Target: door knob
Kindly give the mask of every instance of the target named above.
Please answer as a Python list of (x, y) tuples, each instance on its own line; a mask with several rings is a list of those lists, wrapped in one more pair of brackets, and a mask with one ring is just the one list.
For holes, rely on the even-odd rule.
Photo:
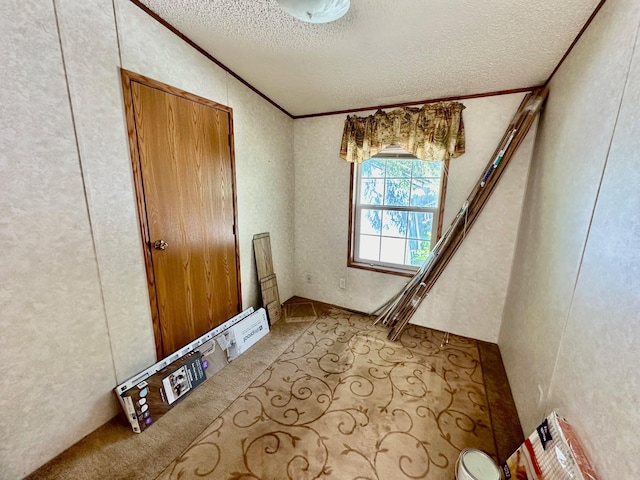
[(154, 242), (154, 248), (158, 250), (164, 250), (168, 247), (168, 243), (167, 243), (163, 240), (161, 239)]

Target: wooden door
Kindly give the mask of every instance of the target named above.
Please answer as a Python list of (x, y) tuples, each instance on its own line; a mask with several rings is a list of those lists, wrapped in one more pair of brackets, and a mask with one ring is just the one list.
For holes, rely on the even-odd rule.
[(240, 282), (238, 265), (231, 109), (136, 75), (122, 71), (125, 88), (125, 100), (130, 102), (129, 129), (136, 177), (139, 210), (145, 245), (151, 302), (159, 357), (168, 355), (236, 314), (240, 311)]

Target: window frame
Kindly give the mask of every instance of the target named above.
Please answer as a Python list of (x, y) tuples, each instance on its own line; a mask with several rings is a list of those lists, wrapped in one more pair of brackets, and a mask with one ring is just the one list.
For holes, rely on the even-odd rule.
[[(350, 169), (349, 219), (348, 250), (348, 256), (347, 267), (354, 268), (402, 276), (412, 277), (419, 267), (406, 265), (392, 264), (379, 261), (356, 260), (356, 236), (359, 232), (359, 224), (358, 213), (361, 208), (371, 208), (371, 206), (362, 207), (357, 204), (359, 172), (357, 171), (358, 165), (352, 162)], [(440, 178), (440, 191), (438, 207), (434, 209), (415, 207), (397, 207), (380, 205), (378, 209), (408, 211), (435, 211), (437, 225), (436, 230), (436, 237), (432, 239), (431, 247), (437, 242), (442, 233), (444, 208), (446, 196), (449, 161), (448, 159), (443, 162), (442, 174)], [(415, 157), (407, 155), (380, 155), (373, 158), (392, 160), (419, 160)]]

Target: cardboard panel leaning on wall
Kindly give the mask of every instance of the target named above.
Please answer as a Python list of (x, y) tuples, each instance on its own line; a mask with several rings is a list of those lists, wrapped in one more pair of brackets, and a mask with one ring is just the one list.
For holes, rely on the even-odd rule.
[(8, 479), (21, 478), (111, 418), (117, 412), (110, 391), (115, 382), (98, 276), (62, 61), (53, 2), (15, 1), (0, 2), (0, 31), (4, 32), (0, 52), (0, 93), (2, 108), (0, 117), (2, 182), (0, 193), (1, 228), (0, 289), (0, 359), (3, 389), (0, 398), (0, 429), (3, 439), (0, 455), (0, 477)]
[(281, 301), (293, 296), (294, 244), (294, 213), (293, 120), (234, 78), (228, 76), (229, 102), (233, 109), (239, 229), (240, 236), (242, 292), (244, 305), (257, 307), (262, 304), (253, 251), (253, 235), (264, 232), (270, 233), (274, 272), (277, 276)]
[(57, 0), (56, 5), (61, 33), (61, 38), (82, 168), (87, 188), (90, 216), (99, 267), (101, 282), (118, 383), (156, 361), (145, 269), (132, 183), (131, 164), (124, 122), (119, 70), (119, 51), (112, 3), (101, 0)]
[[(640, 448), (640, 374), (638, 369), (640, 333), (640, 248), (638, 237), (640, 231), (640, 172), (638, 160), (640, 149), (640, 37), (637, 37), (634, 56), (601, 185), (571, 310), (563, 338), (548, 400), (549, 408), (558, 407), (569, 418), (580, 433), (603, 478), (640, 478), (640, 463), (636, 460)], [(640, 7), (633, 10), (640, 29)]]
[[(637, 29), (637, 2), (631, 0), (606, 3), (552, 80), (549, 97), (541, 118), (535, 154), (532, 165), (514, 263), (499, 340), (499, 344), (524, 432), (533, 430), (546, 414), (544, 399), (547, 395), (569, 309), (583, 248), (619, 106)], [(542, 390), (542, 403), (539, 399), (538, 385)]]

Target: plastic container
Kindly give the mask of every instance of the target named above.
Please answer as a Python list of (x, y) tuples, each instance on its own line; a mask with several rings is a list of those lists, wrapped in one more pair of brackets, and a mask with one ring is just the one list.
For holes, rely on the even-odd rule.
[(501, 480), (501, 474), (498, 467), (491, 457), (481, 450), (471, 448), (467, 448), (461, 452), (456, 463), (456, 480)]

